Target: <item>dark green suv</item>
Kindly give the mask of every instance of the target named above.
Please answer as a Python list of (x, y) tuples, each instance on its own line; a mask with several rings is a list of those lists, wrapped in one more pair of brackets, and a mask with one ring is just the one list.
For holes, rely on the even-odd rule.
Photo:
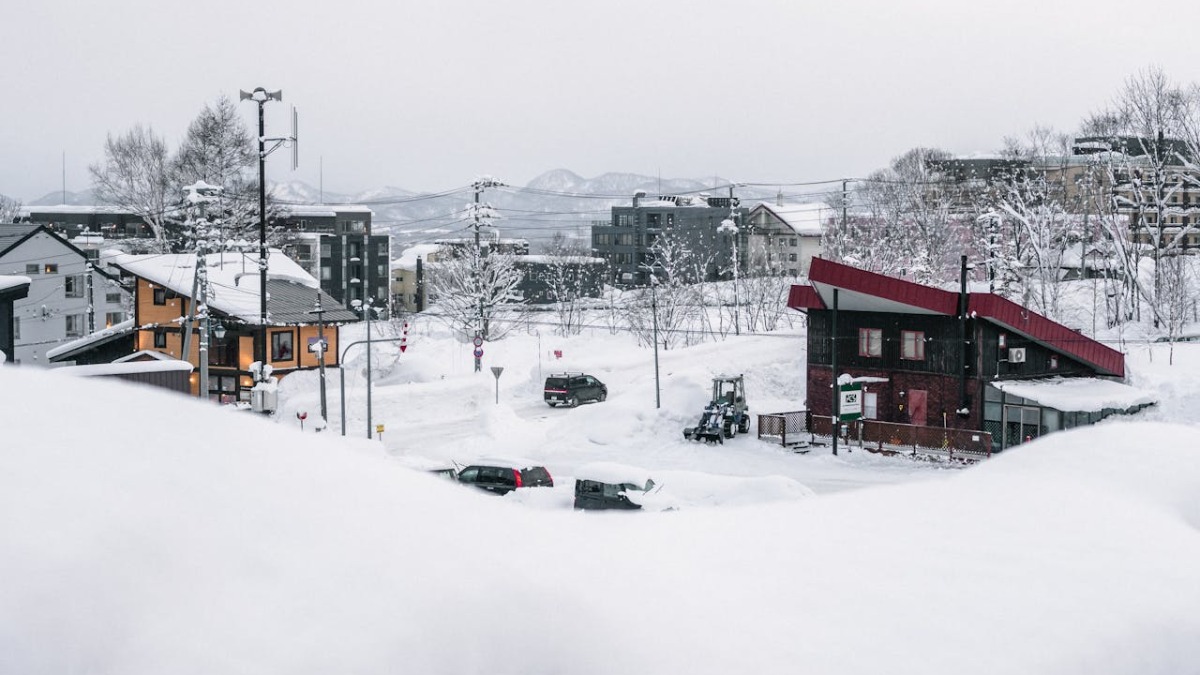
[(570, 407), (576, 407), (579, 403), (591, 401), (605, 401), (607, 396), (607, 386), (597, 379), (589, 375), (581, 373), (561, 373), (552, 375), (546, 378), (544, 388), (544, 399), (551, 408), (561, 404)]

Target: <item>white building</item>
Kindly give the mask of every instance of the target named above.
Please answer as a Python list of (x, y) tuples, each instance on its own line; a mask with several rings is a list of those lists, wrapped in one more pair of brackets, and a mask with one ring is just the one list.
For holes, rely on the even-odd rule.
[(46, 365), (46, 352), (61, 344), (90, 334), (125, 319), (125, 295), (116, 277), (102, 270), (94, 262), (96, 257), (65, 240), (44, 226), (27, 224), (0, 224), (0, 274), (25, 276), (31, 280), (26, 298), (14, 303), (13, 327), (16, 363)]
[(747, 244), (750, 268), (760, 265), (768, 269), (776, 269), (789, 276), (803, 276), (807, 274), (812, 259), (821, 254), (821, 241), (824, 223), (835, 214), (828, 206), (818, 203), (769, 203), (763, 202), (752, 208), (747, 218), (749, 232)]

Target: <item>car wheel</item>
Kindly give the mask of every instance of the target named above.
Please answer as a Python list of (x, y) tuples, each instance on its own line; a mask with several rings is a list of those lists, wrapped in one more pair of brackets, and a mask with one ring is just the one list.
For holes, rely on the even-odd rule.
[(556, 407), (557, 404), (554, 402), (547, 402), (550, 407), (552, 408)]
[(607, 392), (606, 391), (602, 391), (599, 395), (598, 400), (599, 402), (603, 402), (605, 401), (607, 396)]
[(573, 408), (577, 407), (579, 403), (578, 398), (572, 395), (567, 401), (567, 406)]

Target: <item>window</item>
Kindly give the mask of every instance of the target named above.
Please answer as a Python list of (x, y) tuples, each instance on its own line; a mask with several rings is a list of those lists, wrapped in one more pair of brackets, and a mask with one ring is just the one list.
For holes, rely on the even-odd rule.
[(65, 297), (70, 298), (82, 298), (84, 294), (84, 279), (83, 275), (69, 275), (64, 278), (64, 285)]
[(25, 275), (36, 275), (41, 273), (41, 268), (39, 264), (26, 264), (25, 271)]
[(859, 328), (859, 356), (878, 357), (882, 356), (882, 330), (871, 328)]
[(793, 253), (789, 253), (791, 254), (788, 254), (788, 261), (791, 262), (796, 262), (797, 260), (797, 254)]
[(924, 347), (925, 337), (923, 332), (913, 331), (901, 331), (901, 358), (908, 360), (924, 360)]
[(380, 257), (388, 257), (389, 253), (389, 244), (386, 242), (379, 242), (377, 245), (377, 255)]
[(14, 340), (18, 340), (21, 338), (20, 331), (21, 321), (20, 317), (14, 317), (13, 322), (13, 336)]
[(794, 247), (798, 246), (798, 239), (794, 237), (790, 237), (792, 238), (789, 238), (789, 245), (790, 247)]
[(291, 332), (277, 332), (272, 334), (272, 344), (271, 359), (274, 361), (290, 361), (293, 357), (293, 336)]
[(58, 274), (58, 264), (45, 264), (44, 269), (44, 274)]
[(154, 331), (154, 348), (164, 349), (167, 347), (166, 332), (160, 328)]
[(628, 246), (632, 246), (635, 242), (633, 233), (624, 233), (617, 235), (616, 240), (617, 245)]
[(166, 288), (155, 288), (153, 291), (153, 304), (161, 306), (166, 304)]
[(616, 225), (620, 227), (628, 227), (632, 226), (632, 219), (630, 214), (617, 214), (617, 220)]
[(330, 258), (332, 255), (332, 247), (331, 243), (326, 241), (322, 241), (320, 245), (320, 256), (323, 258)]
[(606, 234), (596, 234), (594, 237), (594, 246), (605, 246), (612, 245), (613, 241), (613, 234), (604, 233)]
[(68, 337), (81, 337), (84, 333), (84, 314), (65, 315), (65, 335)]
[(111, 304), (120, 304), (122, 300), (121, 294), (118, 290), (114, 292), (106, 292), (105, 299), (106, 303)]
[(321, 269), (320, 276), (322, 281), (327, 281), (331, 280), (332, 274), (332, 268), (329, 266), (322, 266)]
[(1007, 335), (1003, 333), (999, 333), (997, 341), (998, 347), (1000, 349), (1005, 349), (1007, 345)]
[(125, 320), (125, 312), (108, 312), (105, 319), (106, 323), (106, 328), (110, 328), (112, 326)]
[(1058, 369), (1058, 359), (1057, 355), (1051, 355), (1050, 357), (1049, 366), (1052, 371)]

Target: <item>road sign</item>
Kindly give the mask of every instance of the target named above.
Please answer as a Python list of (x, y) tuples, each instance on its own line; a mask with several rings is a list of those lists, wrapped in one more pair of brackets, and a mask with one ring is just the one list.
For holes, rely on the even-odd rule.
[(309, 338), (307, 349), (308, 353), (322, 353), (328, 351), (328, 342), (320, 338)]
[(850, 421), (859, 419), (862, 414), (862, 396), (861, 383), (853, 383), (839, 386), (839, 412), (841, 421)]
[(377, 434), (381, 434), (384, 433), (385, 429), (385, 425), (383, 424), (378, 424), (375, 426), (375, 430)]
[(499, 378), (504, 369), (503, 367), (493, 366), (491, 370), (496, 378)]
[(484, 352), (482, 348), (476, 348), (473, 353), (476, 358), (479, 358), (483, 356)]
[(479, 336), (477, 336), (473, 339), (473, 343), (475, 347), (481, 347), (483, 343), (483, 338)]

